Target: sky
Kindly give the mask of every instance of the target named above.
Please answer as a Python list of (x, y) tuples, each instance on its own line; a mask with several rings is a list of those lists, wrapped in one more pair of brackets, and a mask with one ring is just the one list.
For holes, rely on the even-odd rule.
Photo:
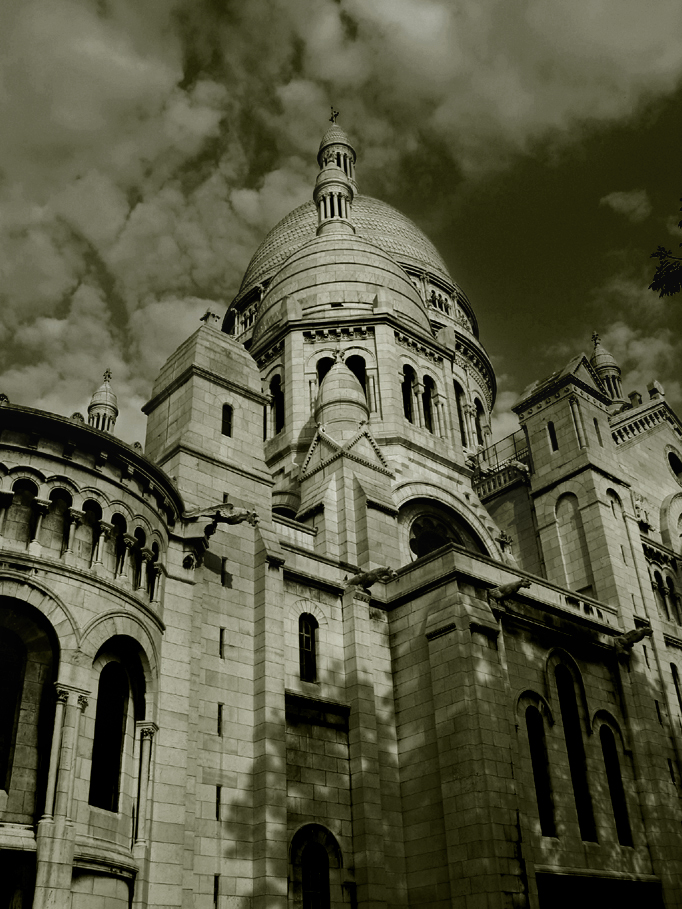
[(400, 208), (431, 237), (477, 313), (481, 337), (499, 378), (493, 430), (501, 438), (518, 425), (509, 408), (527, 385), (590, 349), (593, 329), (621, 363), (625, 393), (659, 379), (671, 404), (682, 413), (682, 298), (660, 298), (646, 288), (654, 273), (650, 254), (659, 244), (677, 250), (682, 149), (682, 3), (666, 0), (223, 0), (3, 0), (0, 50), (0, 388), (13, 402), (65, 414), (85, 410), (105, 368), (110, 368), (121, 411), (116, 431), (127, 442), (144, 439), (143, 406), (161, 364), (193, 330), (208, 306), (225, 311), (259, 242), (282, 216), (311, 197), (317, 169), (315, 154), (333, 104), (357, 151), (359, 190)]

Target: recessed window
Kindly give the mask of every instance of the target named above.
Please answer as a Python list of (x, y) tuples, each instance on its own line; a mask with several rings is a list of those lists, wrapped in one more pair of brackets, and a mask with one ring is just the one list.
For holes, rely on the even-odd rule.
[(551, 420), (547, 424), (547, 430), (551, 448), (552, 451), (557, 451), (559, 447), (555, 428), (554, 424)]
[(594, 418), (594, 426), (599, 445), (603, 448), (603, 444), (600, 427), (597, 418)]
[(222, 423), (221, 430), (223, 436), (232, 437), (233, 421), (233, 410), (232, 406), (228, 404), (224, 404), (222, 408)]
[(682, 461), (674, 451), (668, 451), (668, 461), (670, 468), (678, 481), (682, 486)]
[(89, 804), (115, 813), (118, 809), (120, 776), (129, 691), (128, 677), (121, 663), (113, 661), (106, 664), (101, 672), (98, 687), (89, 795)]
[(318, 628), (318, 624), (314, 616), (304, 612), (299, 619), (299, 641), (300, 675), (301, 680), (311, 682), (317, 681), (316, 655), (316, 632)]
[(531, 759), (541, 831), (543, 836), (556, 836), (556, 832), (550, 774), (543, 719), (538, 709), (531, 705), (526, 710), (526, 723)]

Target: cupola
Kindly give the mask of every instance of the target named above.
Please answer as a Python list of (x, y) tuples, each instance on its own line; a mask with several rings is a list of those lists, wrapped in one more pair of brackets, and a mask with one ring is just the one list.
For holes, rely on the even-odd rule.
[(88, 409), (88, 425), (100, 430), (108, 432), (113, 431), (118, 413), (117, 398), (111, 387), (112, 372), (108, 368), (103, 375), (103, 383), (92, 396)]
[(315, 406), (315, 421), (324, 428), (325, 432), (337, 441), (342, 442), (357, 432), (361, 424), (369, 419), (369, 410), (364, 390), (358, 379), (344, 362), (341, 354), (339, 350), (335, 353), (336, 361), (324, 377), (319, 390)]
[(621, 379), (621, 369), (612, 354), (602, 346), (599, 334), (595, 331), (592, 335), (594, 347), (590, 362), (603, 384), (609, 396), (615, 404), (625, 405), (627, 402), (623, 395)]
[(321, 142), (317, 158), (320, 169), (314, 190), (313, 198), (318, 214), (317, 234), (332, 233), (356, 233), (352, 223), (352, 205), (356, 190), (355, 175), (355, 152), (345, 133), (336, 123), (337, 112), (332, 107), (332, 125), (325, 134)]

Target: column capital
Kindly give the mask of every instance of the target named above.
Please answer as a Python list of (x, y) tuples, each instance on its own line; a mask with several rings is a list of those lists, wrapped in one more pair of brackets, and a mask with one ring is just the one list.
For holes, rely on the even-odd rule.
[(14, 492), (10, 490), (0, 491), (0, 508), (8, 508), (12, 504), (14, 496)]
[(83, 713), (87, 708), (89, 703), (89, 699), (85, 695), (79, 694), (77, 700), (78, 706)]
[(151, 721), (140, 721), (136, 723), (136, 727), (140, 732), (142, 739), (147, 739), (152, 740), (155, 734), (158, 732), (159, 728), (157, 724)]
[(85, 514), (83, 511), (76, 508), (71, 507), (68, 509), (68, 513), (70, 520), (78, 526), (82, 524), (85, 519)]
[(34, 498), (31, 503), (34, 510), (43, 515), (46, 514), (52, 501), (46, 499)]

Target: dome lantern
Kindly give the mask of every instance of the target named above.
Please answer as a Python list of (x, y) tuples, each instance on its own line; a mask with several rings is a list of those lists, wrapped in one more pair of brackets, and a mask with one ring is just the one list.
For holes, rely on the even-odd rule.
[(331, 126), (325, 134), (320, 144), (317, 158), (320, 169), (316, 182), (313, 197), (318, 213), (318, 221), (317, 234), (330, 233), (355, 233), (351, 218), (352, 204), (356, 189), (354, 174), (355, 152), (343, 130), (336, 123), (337, 111), (332, 107)]
[(118, 415), (117, 397), (111, 387), (112, 372), (108, 368), (103, 375), (103, 383), (92, 396), (88, 409), (88, 425), (105, 432), (112, 432)]
[(623, 395), (621, 380), (621, 369), (612, 354), (602, 346), (600, 335), (596, 331), (591, 335), (594, 347), (590, 362), (601, 380), (609, 396), (615, 404), (623, 404), (627, 403)]

